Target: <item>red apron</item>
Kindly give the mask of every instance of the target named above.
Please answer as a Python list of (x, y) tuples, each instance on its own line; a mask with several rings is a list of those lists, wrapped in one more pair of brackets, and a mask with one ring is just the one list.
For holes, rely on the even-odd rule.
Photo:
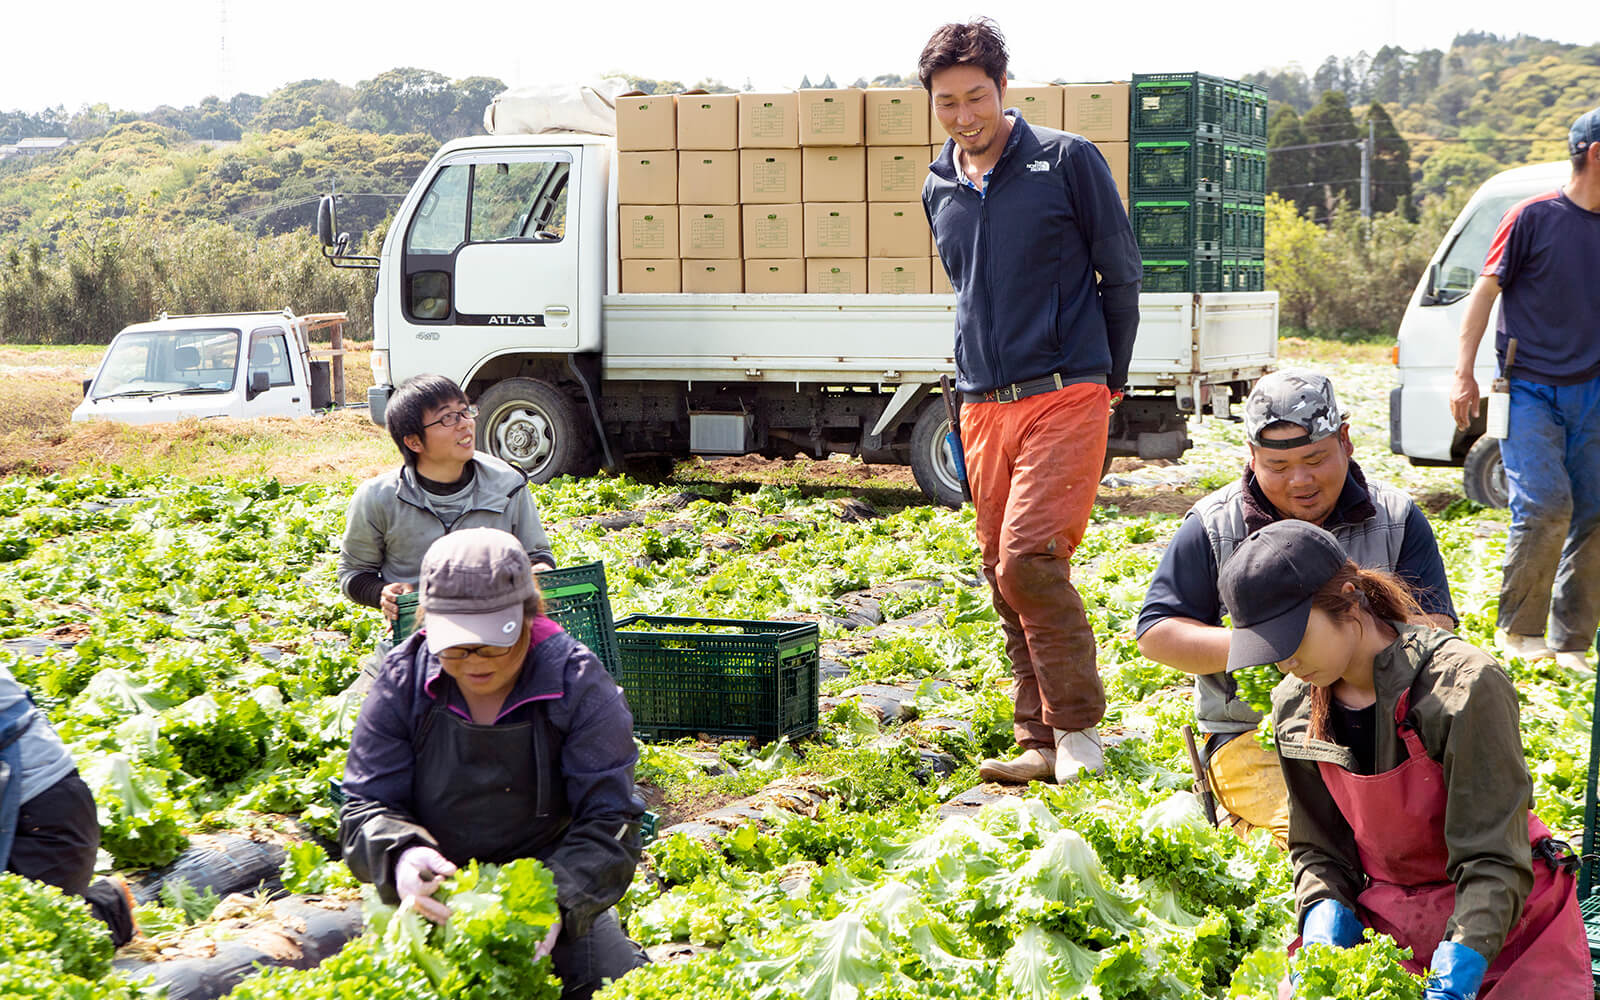
[[(1357, 915), (1364, 924), (1393, 937), (1400, 946), (1412, 948), (1411, 972), (1424, 972), (1455, 908), (1455, 886), (1447, 877), (1448, 852), (1443, 831), (1447, 797), (1442, 766), (1428, 756), (1419, 736), (1405, 720), (1410, 700), (1407, 692), (1396, 707), (1396, 724), (1410, 757), (1394, 769), (1379, 775), (1357, 775), (1328, 762), (1318, 762), (1322, 779), (1354, 833), (1360, 861), (1370, 883), (1357, 899)], [(1510, 1000), (1592, 1000), (1594, 993), (1589, 951), (1572, 873), (1558, 872), (1537, 856), (1533, 863), (1534, 884), (1517, 923), (1511, 928), (1501, 951), (1488, 968), (1478, 997)], [(1551, 835), (1544, 824), (1529, 812), (1530, 844)]]

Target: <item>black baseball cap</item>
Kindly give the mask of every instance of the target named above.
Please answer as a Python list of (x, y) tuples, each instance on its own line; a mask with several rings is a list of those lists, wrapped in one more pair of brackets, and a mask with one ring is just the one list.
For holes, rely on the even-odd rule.
[(1277, 663), (1293, 654), (1304, 638), (1314, 595), (1349, 559), (1334, 536), (1319, 526), (1293, 518), (1271, 523), (1243, 540), (1224, 565), (1219, 580), (1219, 594), (1230, 615), (1232, 626), (1227, 670)]

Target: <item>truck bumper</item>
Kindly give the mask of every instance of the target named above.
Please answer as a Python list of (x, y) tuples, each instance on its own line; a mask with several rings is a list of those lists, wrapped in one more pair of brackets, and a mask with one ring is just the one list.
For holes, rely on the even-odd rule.
[(368, 395), (369, 414), (372, 422), (380, 426), (384, 426), (387, 404), (392, 392), (392, 386), (379, 384), (369, 388)]

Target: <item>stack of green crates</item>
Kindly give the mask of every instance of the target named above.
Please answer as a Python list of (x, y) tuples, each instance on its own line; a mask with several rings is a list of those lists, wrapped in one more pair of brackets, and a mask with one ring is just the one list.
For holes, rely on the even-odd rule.
[(1199, 73), (1134, 74), (1130, 114), (1130, 216), (1144, 262), (1144, 292), (1204, 292), (1259, 289), (1264, 285), (1261, 261), (1265, 185), (1266, 93), (1254, 85)]

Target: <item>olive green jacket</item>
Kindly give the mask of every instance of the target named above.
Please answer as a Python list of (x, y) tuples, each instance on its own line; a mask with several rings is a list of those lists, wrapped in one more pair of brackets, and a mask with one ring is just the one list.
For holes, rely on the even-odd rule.
[[(1456, 886), (1455, 907), (1444, 938), (1464, 945), (1493, 961), (1518, 918), (1534, 882), (1528, 826), (1532, 785), (1520, 735), (1518, 698), (1510, 678), (1492, 657), (1447, 631), (1396, 623), (1400, 637), (1374, 659), (1376, 709), (1375, 772), (1391, 771), (1408, 757), (1393, 718), (1401, 693), (1411, 690), (1408, 722), (1418, 733), (1428, 756), (1442, 766), (1448, 797), (1444, 824), (1448, 851), (1447, 876)], [(1290, 675), (1273, 691), (1273, 721), (1289, 799), (1289, 843), (1299, 915), (1320, 899), (1332, 898), (1353, 909), (1366, 882), (1352, 832), (1320, 776), (1319, 760), (1353, 770), (1354, 756), (1340, 745), (1309, 739), (1311, 686)]]

